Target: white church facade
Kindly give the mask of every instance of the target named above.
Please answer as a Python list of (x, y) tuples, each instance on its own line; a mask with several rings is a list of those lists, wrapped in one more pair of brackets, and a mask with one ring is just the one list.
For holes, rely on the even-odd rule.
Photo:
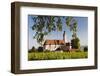
[(53, 51), (62, 50), (70, 50), (71, 49), (71, 45), (70, 44), (67, 40), (67, 37), (65, 31), (64, 31), (62, 40), (45, 40), (44, 45), (44, 49), (47, 50)]

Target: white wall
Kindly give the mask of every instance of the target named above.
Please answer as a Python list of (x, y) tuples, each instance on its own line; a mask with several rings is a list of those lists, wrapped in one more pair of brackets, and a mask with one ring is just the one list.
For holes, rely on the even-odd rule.
[[(10, 72), (10, 65), (11, 55), (10, 57), (11, 53), (11, 48), (9, 47), (11, 47), (10, 43), (11, 45), (10, 35), (11, 37), (11, 25), (10, 20), (11, 22), (10, 7), (10, 3), (14, 1), (17, 1), (15, 0), (1, 0), (0, 3), (0, 76), (15, 76), (17, 75), (15, 75), (11, 73)], [(59, 76), (95, 76), (93, 75), (98, 76), (100, 76), (99, 73), (100, 75), (100, 59), (99, 59), (98, 65), (99, 63), (99, 69), (97, 70), (86, 70), (76, 71), (58, 72), (46, 73), (30, 74), (23, 74), (17, 76), (54, 76), (56, 76), (54, 75)], [(44, 3), (52, 3), (63, 4), (67, 4), (71, 5), (69, 4), (80, 5), (94, 6), (98, 6), (99, 8), (99, 16), (98, 21), (100, 21), (100, 0), (16, 0), (19, 1), (35, 2)], [(100, 35), (99, 33), (98, 40), (99, 38), (98, 42), (100, 42)], [(100, 58), (100, 52), (100, 51), (98, 51), (99, 57)], [(97, 31), (100, 33), (100, 30)], [(100, 22), (97, 23), (100, 24)], [(100, 28), (100, 26), (97, 27)], [(100, 50), (99, 48), (97, 49)], [(100, 47), (100, 44), (99, 45)]]
[(45, 49), (53, 51), (57, 49), (60, 45), (45, 45)]

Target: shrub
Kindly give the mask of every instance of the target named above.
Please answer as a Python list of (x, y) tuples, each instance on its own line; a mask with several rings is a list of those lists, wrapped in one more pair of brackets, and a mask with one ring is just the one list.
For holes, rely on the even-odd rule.
[(27, 51), (30, 53), (33, 51), (31, 49)]
[(43, 50), (43, 47), (38, 47), (37, 51), (39, 52), (43, 52), (44, 48)]
[(35, 49), (34, 45), (31, 50), (35, 50)]
[(32, 49), (29, 50), (29, 52), (35, 52), (36, 50), (34, 46), (33, 45)]
[(78, 37), (76, 38), (71, 40), (71, 45), (73, 49), (79, 49), (80, 47), (80, 41)]
[(84, 47), (84, 52), (87, 52), (88, 51), (88, 47)]

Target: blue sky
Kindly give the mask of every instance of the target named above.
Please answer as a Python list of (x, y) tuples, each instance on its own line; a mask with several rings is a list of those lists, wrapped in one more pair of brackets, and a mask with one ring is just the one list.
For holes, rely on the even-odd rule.
[[(73, 17), (77, 20), (78, 24), (78, 27), (77, 34), (80, 40), (80, 42), (81, 46), (86, 45), (88, 45), (88, 18), (86, 17)], [(34, 23), (32, 19), (33, 16), (34, 18), (34, 15), (28, 15), (28, 47), (29, 45), (28, 49), (31, 49), (34, 45), (36, 49), (39, 45), (36, 40), (37, 39), (33, 39), (34, 33), (35, 35), (35, 31), (33, 31), (31, 27), (32, 27)], [(50, 34), (46, 36), (46, 39), (61, 39), (59, 40), (63, 39), (62, 35), (63, 35), (63, 31), (64, 31), (66, 31), (67, 39), (69, 41), (69, 43), (72, 38), (72, 34), (69, 29), (70, 28), (66, 27), (66, 25), (64, 21), (63, 22), (63, 26), (62, 24), (63, 28), (63, 29), (64, 30), (60, 32), (56, 31), (55, 32), (51, 32)]]

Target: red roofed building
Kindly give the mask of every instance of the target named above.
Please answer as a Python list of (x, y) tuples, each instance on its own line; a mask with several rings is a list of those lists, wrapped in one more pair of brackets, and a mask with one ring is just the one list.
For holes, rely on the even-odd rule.
[[(67, 38), (65, 32), (65, 30), (63, 34), (63, 39), (61, 40), (45, 40), (44, 45), (44, 49), (47, 50), (54, 51), (58, 49), (59, 48), (62, 50), (66, 48), (67, 49), (65, 50), (71, 49), (71, 46), (69, 45), (65, 45), (69, 42), (67, 42)], [(65, 48), (63, 48), (64, 46)]]

